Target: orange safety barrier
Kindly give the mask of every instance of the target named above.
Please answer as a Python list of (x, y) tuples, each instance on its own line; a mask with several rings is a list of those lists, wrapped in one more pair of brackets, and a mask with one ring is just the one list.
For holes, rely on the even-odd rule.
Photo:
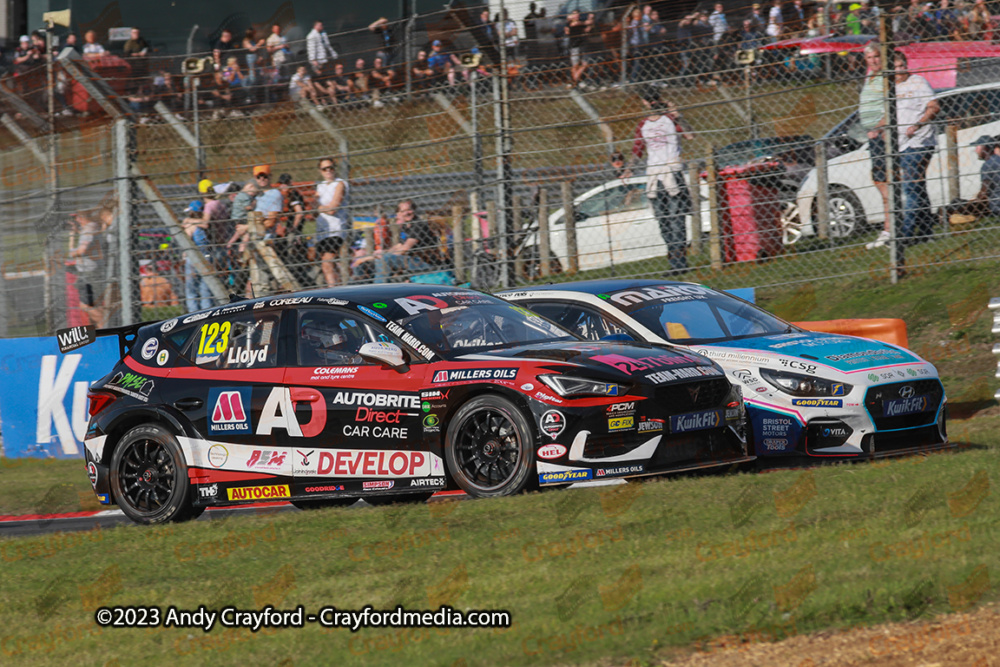
[(823, 321), (801, 322), (792, 322), (797, 326), (810, 331), (859, 336), (885, 342), (903, 347), (908, 347), (908, 340), (905, 323), (902, 319), (886, 318), (874, 318), (872, 319), (842, 319)]

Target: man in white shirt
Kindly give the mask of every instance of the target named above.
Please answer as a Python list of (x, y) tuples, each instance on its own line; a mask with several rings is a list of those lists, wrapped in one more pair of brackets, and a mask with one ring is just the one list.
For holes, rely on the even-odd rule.
[(686, 251), (687, 242), (686, 219), (692, 205), (681, 158), (680, 137), (690, 139), (691, 135), (681, 124), (680, 114), (674, 105), (663, 102), (655, 91), (648, 91), (643, 98), (643, 103), (650, 111), (650, 115), (641, 121), (636, 131), (632, 155), (637, 159), (641, 157), (644, 149), (647, 155), (647, 182), (646, 191), (658, 220), (661, 234), (667, 246), (670, 273), (678, 274), (688, 271)]
[(89, 30), (84, 34), (85, 43), (82, 49), (83, 57), (86, 59), (90, 59), (100, 57), (106, 54), (106, 51), (102, 45), (97, 42), (97, 33), (93, 30)]
[(896, 87), (896, 103), (900, 164), (903, 192), (903, 214), (899, 237), (907, 239), (930, 234), (935, 221), (926, 187), (926, 172), (934, 151), (936, 142), (934, 129), (931, 122), (940, 110), (940, 103), (935, 99), (934, 92), (924, 77), (910, 74), (907, 70), (907, 61), (904, 54), (897, 51), (895, 55)]
[(270, 56), (272, 64), (278, 71), (278, 78), (284, 78), (284, 67), (288, 59), (288, 54), (285, 37), (281, 35), (281, 26), (278, 24), (274, 24), (271, 29), (271, 34), (267, 37), (265, 45)]
[(307, 57), (311, 64), (315, 74), (322, 74), (325, 65), (328, 61), (335, 60), (338, 56), (337, 52), (332, 48), (328, 37), (323, 28), (323, 23), (315, 20), (313, 28), (306, 37)]
[(729, 29), (728, 23), (724, 11), (724, 7), (722, 3), (715, 3), (713, 12), (709, 17), (709, 22), (712, 27), (713, 33), (713, 40), (717, 45)]

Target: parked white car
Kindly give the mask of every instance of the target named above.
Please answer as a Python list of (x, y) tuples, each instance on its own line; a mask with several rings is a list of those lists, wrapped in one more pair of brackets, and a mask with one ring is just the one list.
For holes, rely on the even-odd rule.
[[(970, 200), (980, 189), (980, 163), (970, 143), (981, 135), (995, 135), (1000, 133), (1000, 82), (953, 89), (936, 93), (942, 109), (937, 118), (937, 148), (928, 168), (926, 181), (931, 204), (935, 210), (949, 203), (945, 126), (950, 123), (958, 123), (957, 143), (958, 149), (959, 197)], [(871, 178), (871, 163), (867, 135), (860, 126), (855, 112), (824, 139), (830, 145), (840, 149), (841, 154), (828, 159), (828, 203), (831, 237), (844, 238), (882, 225), (884, 221), (883, 201)], [(797, 195), (798, 221), (793, 236), (810, 236), (815, 234), (818, 182), (816, 169), (812, 168), (802, 184)]]

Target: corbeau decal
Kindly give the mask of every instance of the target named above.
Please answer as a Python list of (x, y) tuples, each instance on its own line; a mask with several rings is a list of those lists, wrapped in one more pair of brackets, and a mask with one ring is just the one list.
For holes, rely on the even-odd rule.
[(557, 410), (548, 410), (540, 417), (540, 426), (543, 433), (553, 439), (557, 438), (563, 431), (566, 425), (566, 420), (564, 414)]
[(551, 443), (540, 448), (539, 449), (537, 454), (539, 458), (547, 459), (548, 460), (557, 459), (563, 456), (567, 453), (567, 448), (561, 444)]
[(478, 380), (476, 381), (491, 380), (515, 380), (517, 373), (517, 368), (487, 368), (483, 369), (467, 369), (445, 370), (437, 371), (434, 376), (432, 382), (439, 383)]
[(251, 404), (252, 389), (247, 388), (214, 388), (209, 390), (208, 401), (210, 408), (208, 424), (208, 430), (210, 434), (228, 433), (252, 433), (251, 417), (248, 409)]
[[(270, 435), (275, 428), (284, 429), (291, 437), (315, 437), (323, 431), (327, 420), (327, 410), (322, 394), (315, 389), (299, 387), (274, 387), (271, 391), (263, 407), (256, 433), (258, 435)], [(311, 407), (312, 413), (309, 422), (300, 426), (295, 413), (295, 406), (299, 403), (306, 403)]]
[(723, 424), (722, 413), (720, 409), (715, 410), (703, 411), (671, 416), (670, 421), (671, 432), (678, 433), (715, 428)]
[(288, 485), (273, 485), (271, 486), (243, 487), (227, 489), (227, 493), (228, 499), (232, 501), (239, 500), (263, 500), (289, 498), (291, 494)]

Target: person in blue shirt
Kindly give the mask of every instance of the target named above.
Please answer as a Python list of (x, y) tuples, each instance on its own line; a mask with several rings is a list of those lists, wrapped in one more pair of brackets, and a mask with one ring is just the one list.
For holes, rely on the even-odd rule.
[[(190, 257), (185, 257), (185, 305), (188, 312), (192, 312), (209, 308), (213, 305), (212, 293), (208, 285), (199, 272)], [(185, 210), (186, 216), (182, 222), (182, 226), (211, 267), (213, 260), (211, 253), (210, 243), (206, 230), (208, 224), (203, 217), (204, 206), (201, 200), (192, 200)]]
[(979, 217), (990, 215), (1000, 216), (1000, 142), (996, 137), (988, 135), (982, 135), (970, 144), (974, 148), (979, 159), (983, 161), (980, 173), (981, 187), (975, 198), (969, 201), (957, 200), (947, 207), (947, 212), (952, 215), (961, 215)]

